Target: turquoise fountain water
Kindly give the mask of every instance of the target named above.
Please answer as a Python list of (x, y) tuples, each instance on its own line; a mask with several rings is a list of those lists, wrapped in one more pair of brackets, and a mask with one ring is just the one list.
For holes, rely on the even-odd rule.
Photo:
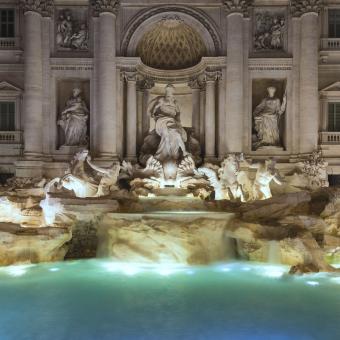
[(340, 338), (340, 277), (333, 274), (317, 274), (295, 277), (287, 275), (288, 267), (239, 263), (224, 264), (206, 267), (142, 266), (127, 264), (120, 264), (99, 260), (91, 260), (27, 266), (0, 268), (0, 340), (30, 340), (147, 339), (295, 339), (299, 340), (310, 339), (334, 340)]

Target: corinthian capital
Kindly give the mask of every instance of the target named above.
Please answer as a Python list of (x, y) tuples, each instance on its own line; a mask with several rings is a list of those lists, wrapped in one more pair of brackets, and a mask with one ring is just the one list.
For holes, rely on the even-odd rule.
[(309, 13), (319, 13), (323, 5), (323, 0), (290, 0), (290, 4), (291, 10), (293, 16), (301, 16), (302, 14)]
[(227, 14), (236, 13), (240, 13), (244, 15), (244, 16), (248, 16), (249, 14), (249, 12), (248, 11), (250, 6), (252, 6), (253, 2), (253, 0), (224, 0), (224, 4)]
[(91, 5), (93, 9), (94, 13), (96, 16), (100, 14), (101, 13), (109, 12), (110, 13), (117, 14), (118, 11), (120, 6), (120, 0), (91, 0)]
[(30, 11), (39, 13), (44, 16), (51, 16), (53, 12), (54, 6), (54, 0), (20, 0), (20, 5), (24, 12), (26, 12)]

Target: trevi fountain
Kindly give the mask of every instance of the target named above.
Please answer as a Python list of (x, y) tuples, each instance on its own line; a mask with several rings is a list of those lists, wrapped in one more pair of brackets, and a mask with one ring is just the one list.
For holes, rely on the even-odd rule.
[(90, 0), (62, 1), (9, 0), (5, 7), (0, 3), (0, 261), (0, 339), (339, 339), (340, 333), (335, 321), (340, 309), (339, 291), (340, 277), (340, 190), (338, 186), (340, 170), (340, 100), (337, 41), (322, 37), (319, 51), (319, 36), (337, 35), (335, 21), (340, 19), (340, 3), (317, 0), (268, 1), (234, 0), (181, 1), (171, 4), (161, 1)]

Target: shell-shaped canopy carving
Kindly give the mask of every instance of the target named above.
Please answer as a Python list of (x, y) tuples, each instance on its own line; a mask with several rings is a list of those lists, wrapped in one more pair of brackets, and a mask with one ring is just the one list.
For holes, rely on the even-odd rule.
[(144, 35), (138, 44), (137, 49), (137, 54), (142, 60), (144, 64), (154, 68), (168, 70), (174, 70), (187, 68), (195, 65), (200, 62), (202, 56), (206, 55), (207, 49), (201, 37), (196, 31), (177, 16), (167, 16), (157, 23), (147, 32)]

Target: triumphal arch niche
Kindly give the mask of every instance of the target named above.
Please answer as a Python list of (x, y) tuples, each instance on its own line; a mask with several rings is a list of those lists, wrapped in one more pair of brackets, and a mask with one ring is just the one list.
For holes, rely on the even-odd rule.
[(202, 155), (205, 159), (215, 159), (219, 148), (218, 141), (220, 140), (218, 131), (219, 121), (223, 116), (225, 95), (222, 90), (222, 80), (225, 64), (225, 57), (218, 57), (221, 50), (220, 40), (212, 25), (198, 15), (184, 11), (167, 11), (163, 9), (149, 18), (140, 18), (144, 23), (141, 29), (138, 19), (123, 41), (123, 50), (127, 57), (122, 58), (119, 66), (122, 77), (122, 107), (126, 109), (125, 150), (122, 150), (128, 160), (137, 161), (144, 167), (151, 156), (163, 165), (165, 178), (176, 178), (176, 167), (189, 156), (197, 164), (202, 163)]

